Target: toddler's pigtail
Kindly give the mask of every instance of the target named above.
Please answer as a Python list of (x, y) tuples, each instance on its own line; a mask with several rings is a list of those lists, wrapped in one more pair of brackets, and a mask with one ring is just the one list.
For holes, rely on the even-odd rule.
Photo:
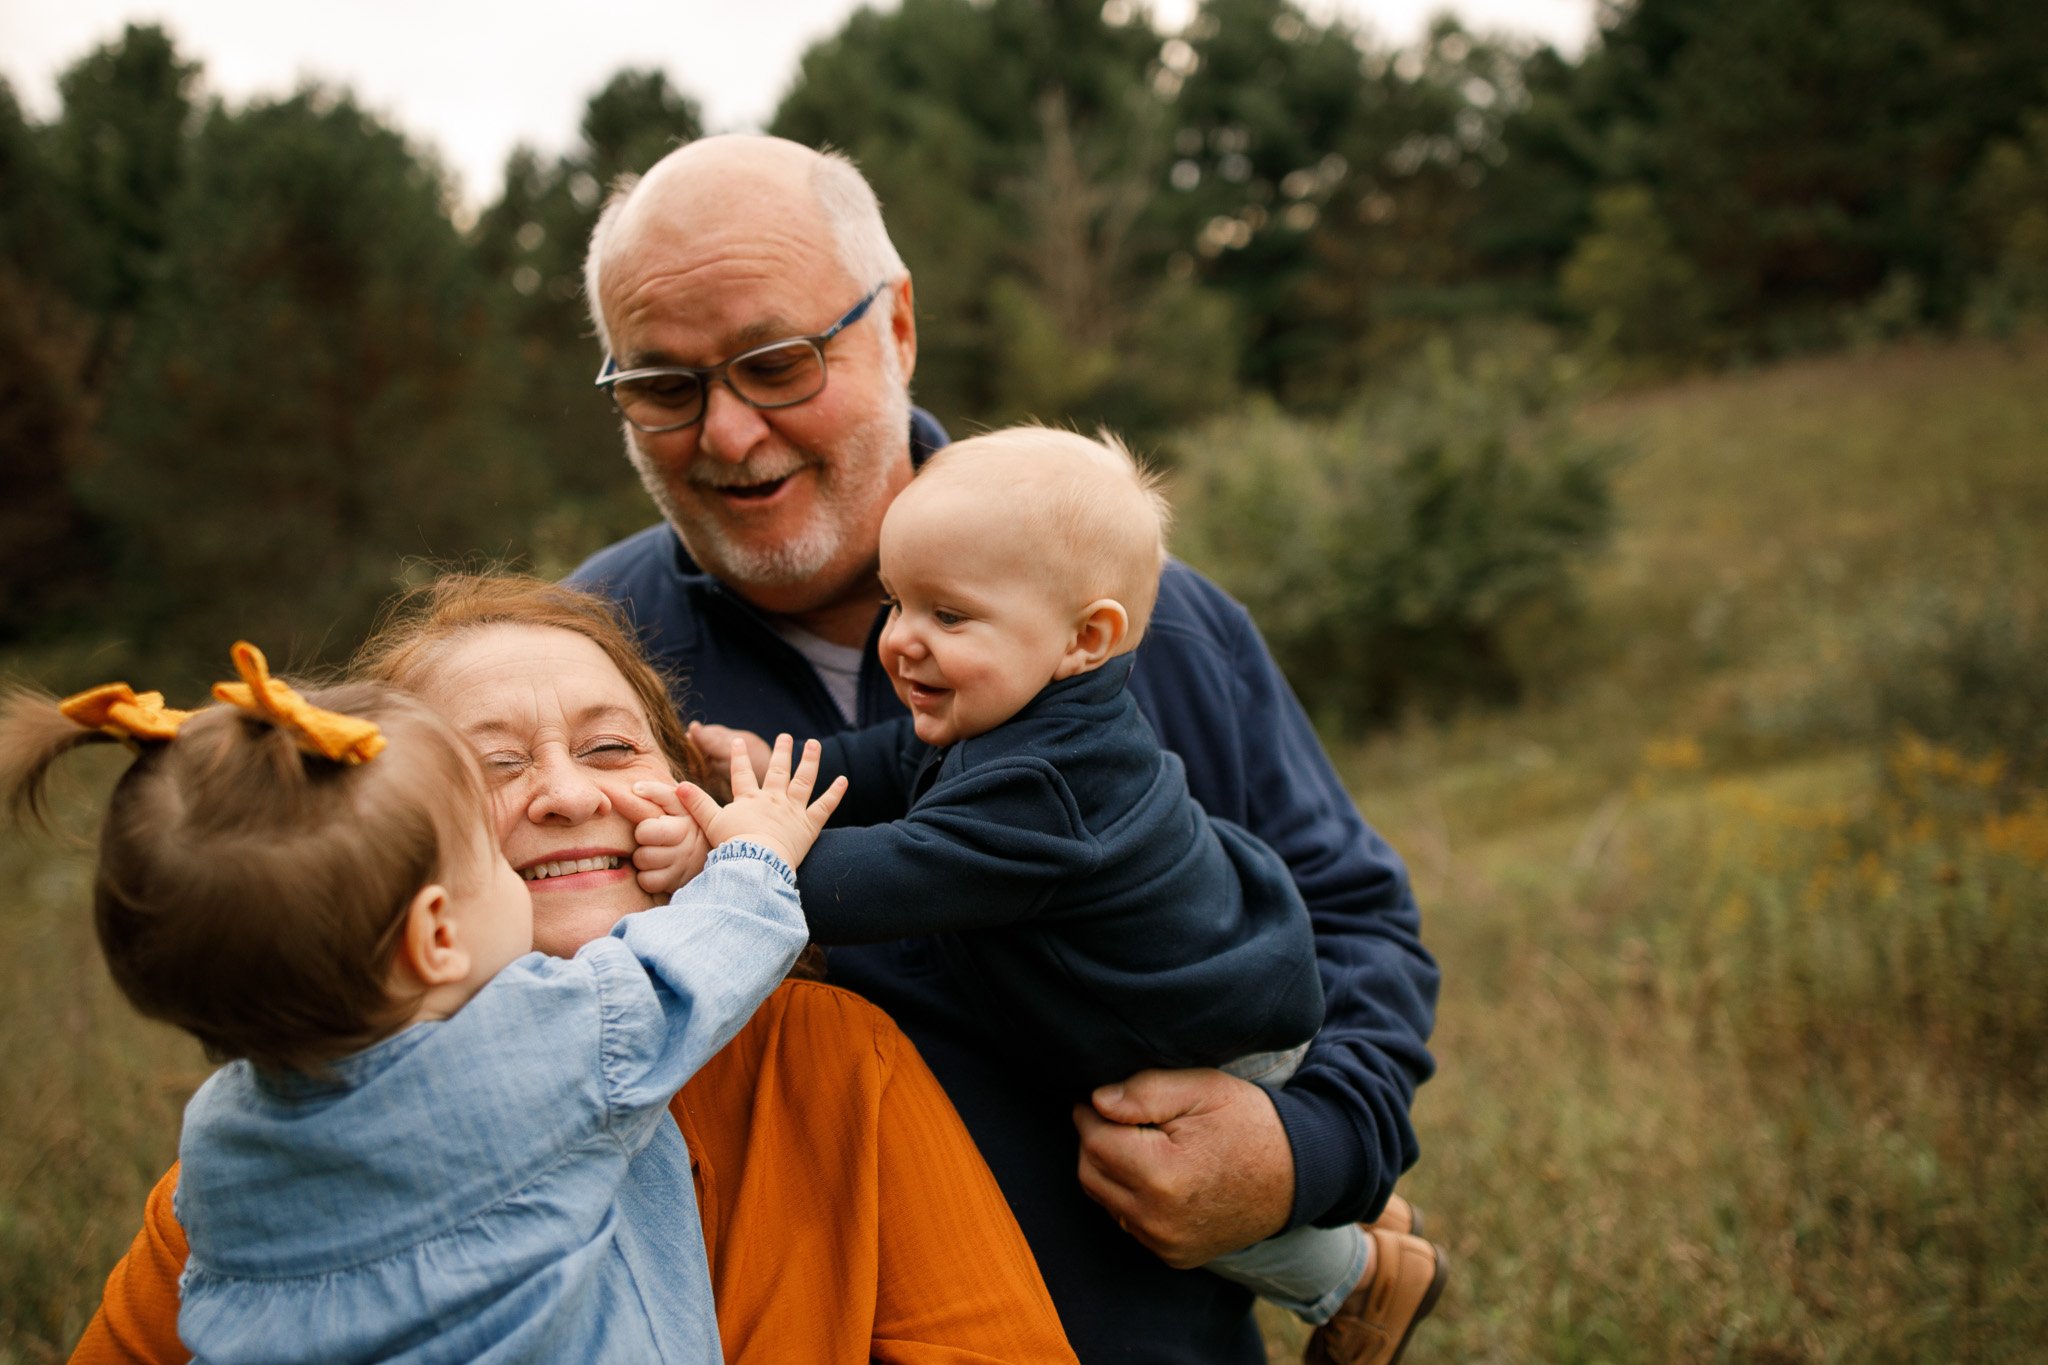
[(118, 742), (118, 738), (103, 731), (85, 728), (60, 711), (56, 697), (17, 686), (0, 693), (0, 800), (12, 821), (49, 828), (45, 794), (50, 768), (66, 754), (86, 744)]

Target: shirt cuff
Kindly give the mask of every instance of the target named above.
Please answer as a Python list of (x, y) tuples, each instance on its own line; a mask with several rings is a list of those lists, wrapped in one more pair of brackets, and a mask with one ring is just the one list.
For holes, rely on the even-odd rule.
[(1294, 1195), (1286, 1226), (1288, 1230), (1323, 1219), (1356, 1183), (1362, 1167), (1376, 1162), (1375, 1154), (1363, 1147), (1342, 1106), (1329, 1099), (1291, 1087), (1269, 1092), (1292, 1149), (1295, 1176)]
[(714, 848), (706, 858), (706, 869), (718, 862), (736, 858), (765, 862), (791, 886), (797, 885), (795, 872), (779, 854), (763, 845), (744, 839), (732, 839)]

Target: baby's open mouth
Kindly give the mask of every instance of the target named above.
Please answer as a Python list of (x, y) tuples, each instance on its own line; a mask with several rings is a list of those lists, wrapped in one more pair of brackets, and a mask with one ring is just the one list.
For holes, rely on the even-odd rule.
[(522, 870), (521, 876), (528, 881), (537, 881), (585, 872), (618, 869), (624, 860), (618, 855), (600, 856), (542, 863)]

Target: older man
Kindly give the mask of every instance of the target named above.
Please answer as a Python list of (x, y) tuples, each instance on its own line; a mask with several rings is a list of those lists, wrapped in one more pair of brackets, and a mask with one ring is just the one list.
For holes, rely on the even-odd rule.
[[(1000, 1065), (981, 1025), (962, 1015), (919, 941), (833, 950), (831, 975), (888, 1008), (937, 1072), (1010, 1198), (1083, 1360), (1263, 1360), (1244, 1292), (1214, 1276), (1177, 1271), (1299, 1223), (1336, 1224), (1377, 1214), (1416, 1151), (1407, 1106), (1433, 1066), (1426, 1049), (1437, 984), (1401, 863), (1358, 817), (1243, 610), (1183, 565), (1171, 565), (1130, 685), (1166, 747), (1180, 754), (1203, 807), (1248, 827), (1287, 859), (1314, 917), (1327, 1006), (1325, 1027), (1292, 1082), (1272, 1093), (1213, 1071), (1143, 1073), (1070, 1109), (1071, 1097), (1041, 1093)], [(908, 400), (917, 347), (911, 279), (889, 241), (872, 193), (848, 163), (777, 139), (705, 139), (674, 152), (608, 204), (593, 239), (586, 279), (630, 458), (666, 521), (595, 555), (573, 577), (619, 598), (680, 684), (683, 711), (763, 732), (824, 733), (902, 713), (873, 650), (883, 597), (876, 576), (879, 525), (889, 503), (944, 433)]]

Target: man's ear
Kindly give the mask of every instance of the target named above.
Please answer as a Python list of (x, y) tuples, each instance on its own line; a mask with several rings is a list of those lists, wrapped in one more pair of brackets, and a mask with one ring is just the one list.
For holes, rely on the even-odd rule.
[(1072, 677), (1099, 667), (1117, 652), (1129, 632), (1129, 616), (1124, 606), (1114, 599), (1104, 598), (1092, 602), (1082, 609), (1069, 646), (1054, 675), (1054, 681)]
[(898, 284), (890, 288), (893, 295), (889, 318), (889, 344), (895, 347), (906, 387), (913, 378), (917, 354), (917, 342), (913, 284), (907, 273)]
[(429, 884), (415, 894), (405, 912), (393, 969), (417, 982), (422, 987), (428, 988), (466, 980), (470, 970), (470, 956), (460, 941), (459, 927), (453, 915), (451, 897), (445, 885)]

